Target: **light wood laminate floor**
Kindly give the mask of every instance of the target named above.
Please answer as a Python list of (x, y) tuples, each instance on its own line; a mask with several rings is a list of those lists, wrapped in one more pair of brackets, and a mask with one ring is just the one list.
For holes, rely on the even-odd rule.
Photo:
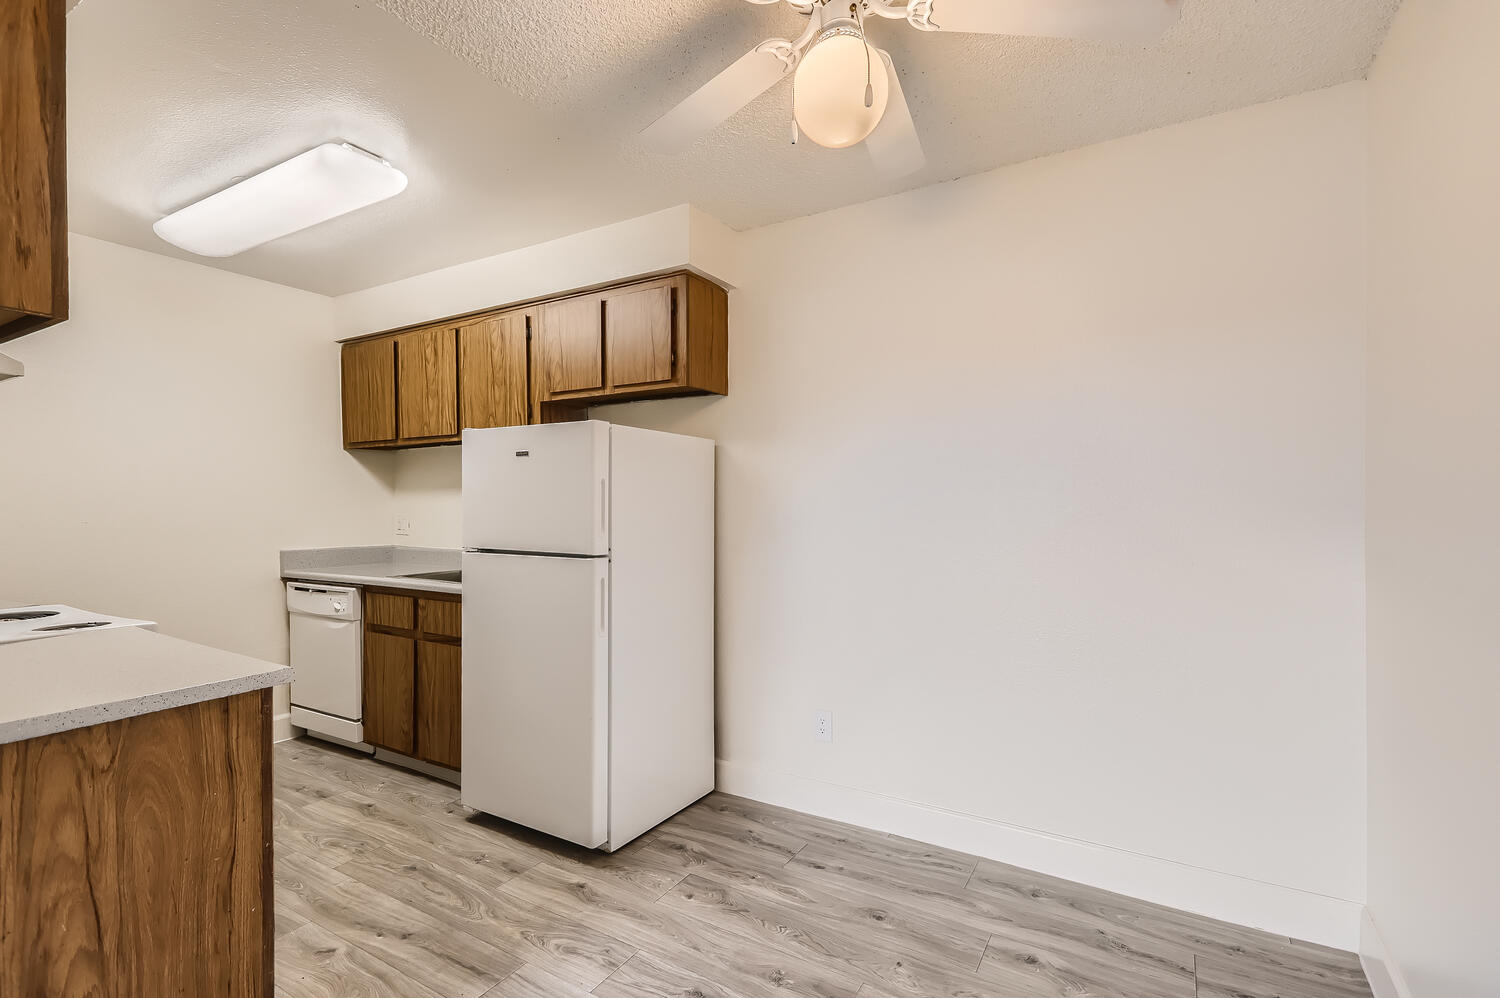
[(647, 998), (913, 998), (1053, 998), (1368, 998), (1370, 993), (1354, 955), (1202, 918), (925, 844), (716, 793), (614, 855), (593, 853), (466, 809), (452, 786), (310, 740), (279, 744), (274, 761), (278, 997), (397, 996), (404, 998)]

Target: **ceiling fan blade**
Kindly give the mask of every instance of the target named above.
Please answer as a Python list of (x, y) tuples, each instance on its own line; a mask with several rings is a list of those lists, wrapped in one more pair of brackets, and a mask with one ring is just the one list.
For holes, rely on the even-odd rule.
[[(642, 131), (642, 137), (647, 143), (663, 152), (679, 151), (716, 127), (788, 74), (789, 63), (773, 52), (777, 41), (762, 44), (737, 60), (671, 110), (667, 112)], [(779, 42), (789, 49), (789, 43)]]
[(889, 94), (886, 111), (881, 121), (864, 143), (877, 170), (890, 178), (902, 177), (918, 171), (925, 165), (926, 159), (894, 64), (888, 52), (876, 49), (886, 67), (889, 82)]
[(924, 0), (909, 5), (909, 19), (917, 26), (940, 31), (1080, 38), (1129, 41), (1147, 41), (1159, 36), (1179, 19), (1181, 0)]

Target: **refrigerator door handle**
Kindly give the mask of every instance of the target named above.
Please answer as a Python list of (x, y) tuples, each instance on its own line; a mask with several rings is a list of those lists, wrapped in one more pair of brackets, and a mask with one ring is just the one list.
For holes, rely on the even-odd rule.
[(607, 504), (608, 500), (607, 479), (601, 478), (599, 483), (600, 491), (600, 499), (599, 503), (600, 515), (600, 528), (601, 532), (607, 532), (608, 528), (608, 521)]
[(603, 636), (606, 632), (606, 579), (601, 577), (599, 581), (599, 633)]

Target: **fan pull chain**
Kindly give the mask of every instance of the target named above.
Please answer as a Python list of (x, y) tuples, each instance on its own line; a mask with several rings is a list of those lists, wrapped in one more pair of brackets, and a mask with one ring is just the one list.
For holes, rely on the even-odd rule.
[(866, 70), (867, 80), (864, 95), (864, 106), (870, 109), (873, 105), (873, 91), (871, 71), (870, 48), (865, 33), (862, 15), (858, 3), (851, 3), (850, 8), (860, 33), (860, 38), (863, 45), (866, 62)]
[(796, 95), (796, 88), (794, 79), (792, 88), (791, 123), (791, 143), (794, 147), (798, 143), (799, 131), (795, 115)]

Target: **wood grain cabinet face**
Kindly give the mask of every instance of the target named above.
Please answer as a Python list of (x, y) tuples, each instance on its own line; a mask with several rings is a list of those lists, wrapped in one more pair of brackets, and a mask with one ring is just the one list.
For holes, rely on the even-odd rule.
[(5, 42), (0, 60), (0, 234), (0, 343), (68, 318), (68, 297), (65, 120), (65, 0), (8, 0), (0, 6), (0, 38)]
[(447, 599), (422, 598), (418, 600), (420, 626), (424, 637), (438, 637), (459, 640), (461, 636), (462, 611), (460, 601)]
[(366, 742), (410, 756), (414, 754), (415, 653), (414, 642), (409, 638), (371, 631), (367, 627), (364, 646), (364, 733)]
[(432, 763), (454, 769), (461, 768), (461, 650), (459, 645), (423, 640), (417, 642), (416, 740), (418, 757)]
[(455, 328), (445, 326), (410, 331), (396, 336), (396, 379), (399, 416), (398, 426), (400, 439), (412, 441), (458, 436), (458, 366)]
[(538, 399), (574, 405), (701, 394), (727, 394), (727, 295), (724, 289), (694, 274), (682, 273), (543, 305), (540, 322), (545, 356)]
[(365, 599), (365, 620), (372, 626), (391, 629), (408, 630), (414, 626), (414, 601), (412, 596), (375, 592), (368, 592)]
[(0, 745), (0, 994), (10, 998), (53, 996), (221, 996), (225, 998), (271, 998), (273, 987), (273, 892), (271, 750), (271, 690), (249, 692)]
[(589, 404), (727, 392), (727, 292), (699, 275), (685, 272), (418, 328), (388, 332), (344, 344), (345, 447), (415, 447), (459, 442), (461, 429), (559, 422), (585, 418)]
[(480, 320), (458, 328), (461, 425), (465, 428), (477, 428), (524, 425), (530, 422), (532, 399), (530, 350), (529, 345), (535, 312), (518, 311)]
[(364, 739), (371, 744), (452, 769), (460, 768), (461, 728), (461, 600), (447, 595), (424, 594), (415, 596), (393, 591), (365, 590), (365, 642)]
[(677, 283), (673, 282), (605, 296), (603, 302), (605, 365), (611, 389), (634, 388), (670, 382), (674, 379), (677, 341), (676, 314)]
[(342, 401), (345, 447), (392, 441), (396, 438), (396, 413), (395, 346), (389, 338), (345, 344), (341, 356), (342, 378)]
[(548, 399), (583, 394), (596, 394), (603, 389), (602, 319), (601, 295), (585, 295), (544, 304), (540, 315), (544, 375)]

